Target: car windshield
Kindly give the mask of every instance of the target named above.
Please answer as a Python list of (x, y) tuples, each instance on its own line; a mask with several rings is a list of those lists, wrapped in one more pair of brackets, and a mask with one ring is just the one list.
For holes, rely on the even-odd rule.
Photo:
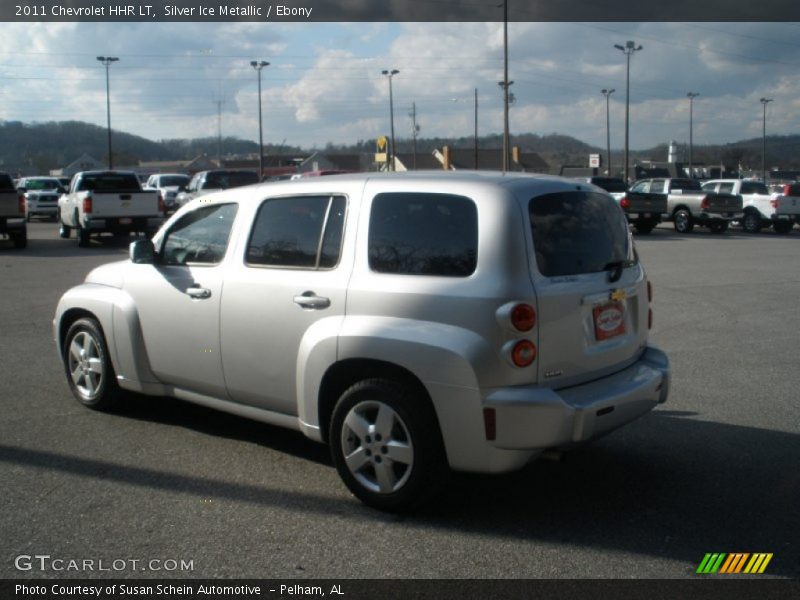
[(55, 179), (43, 178), (38, 178), (34, 179), (26, 179), (24, 182), (24, 187), (28, 190), (57, 190), (60, 186), (59, 181)]
[(529, 201), (529, 215), (537, 266), (542, 274), (549, 277), (584, 274), (604, 271), (614, 266), (630, 266), (636, 262), (626, 218), (616, 202), (608, 196), (592, 192), (564, 192), (535, 197)]
[(189, 181), (189, 177), (181, 175), (175, 175), (171, 176), (162, 176), (160, 179), (160, 186), (165, 187), (175, 187), (186, 186)]

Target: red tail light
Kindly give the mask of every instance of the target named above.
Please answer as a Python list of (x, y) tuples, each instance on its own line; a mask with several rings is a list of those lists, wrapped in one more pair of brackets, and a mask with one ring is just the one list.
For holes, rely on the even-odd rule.
[(83, 200), (82, 205), (83, 212), (86, 214), (91, 214), (92, 212), (92, 199), (91, 195), (87, 195)]
[(620, 201), (620, 205), (623, 210), (627, 211), (630, 207), (630, 202), (626, 195), (625, 197), (624, 196)]
[(783, 195), (786, 196), (791, 196), (792, 194), (792, 188), (793, 186), (789, 184), (783, 186)]
[(26, 211), (26, 200), (24, 195), (20, 194), (19, 196), (18, 194), (18, 211), (20, 215), (24, 215)]
[(516, 367), (526, 367), (533, 363), (537, 354), (536, 347), (530, 340), (521, 340), (514, 345), (511, 355), (512, 361)]
[(496, 439), (496, 412), (494, 408), (484, 408), (483, 412), (485, 431), (485, 436), (487, 440), (492, 441)]
[(536, 320), (536, 313), (534, 308), (528, 304), (521, 303), (513, 307), (510, 317), (513, 326), (520, 331), (529, 331), (535, 326)]
[(708, 210), (708, 209), (710, 205), (707, 195), (701, 202), (700, 206), (701, 210)]
[(164, 202), (163, 196), (159, 193), (158, 198), (158, 208), (159, 212), (164, 213), (166, 212), (166, 206)]

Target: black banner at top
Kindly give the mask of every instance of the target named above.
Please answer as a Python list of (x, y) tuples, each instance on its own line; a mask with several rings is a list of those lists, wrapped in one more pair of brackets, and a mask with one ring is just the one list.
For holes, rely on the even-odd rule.
[[(0, 20), (9, 22), (62, 21), (129, 22), (137, 21), (170, 22), (236, 21), (269, 22), (468, 22), (504, 21), (506, 11), (501, 0), (288, 0), (281, 2), (265, 0), (13, 0), (0, 4)], [(718, 22), (729, 21), (752, 22), (775, 22), (800, 21), (800, 2), (795, 0), (660, 0), (513, 0), (507, 0), (507, 17), (509, 21), (532, 22)]]

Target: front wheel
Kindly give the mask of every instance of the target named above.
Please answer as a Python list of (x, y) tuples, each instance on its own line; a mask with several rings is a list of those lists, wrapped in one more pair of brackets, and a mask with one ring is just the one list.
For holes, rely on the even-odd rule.
[(773, 223), (773, 227), (776, 233), (781, 234), (789, 234), (793, 227), (793, 223), (787, 220), (785, 221), (777, 221)]
[(14, 248), (19, 249), (25, 248), (27, 245), (27, 231), (22, 231), (13, 234), (10, 236), (12, 240)]
[(119, 402), (122, 393), (117, 383), (102, 330), (98, 322), (91, 318), (82, 318), (73, 323), (69, 329), (65, 338), (62, 358), (68, 383), (75, 398), (83, 405), (96, 410), (108, 410)]
[(686, 209), (682, 209), (675, 212), (673, 219), (674, 219), (674, 228), (676, 232), (684, 234), (691, 233), (694, 227), (694, 223), (691, 215)]
[(760, 215), (754, 211), (748, 211), (744, 216), (742, 222), (742, 226), (745, 232), (752, 233), (757, 233), (761, 230), (762, 226)]
[(392, 512), (404, 512), (415, 508), (430, 500), (442, 490), (449, 472), (437, 419), (428, 399), (395, 382), (383, 379), (371, 379), (358, 382), (343, 393), (335, 407), (330, 424), (329, 439), (333, 461), (339, 474), (350, 491), (367, 505)]

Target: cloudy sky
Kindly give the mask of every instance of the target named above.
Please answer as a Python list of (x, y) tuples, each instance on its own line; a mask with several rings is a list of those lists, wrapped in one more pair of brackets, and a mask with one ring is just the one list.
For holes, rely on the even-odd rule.
[[(478, 88), (480, 134), (497, 133), (502, 129), (502, 23), (70, 23), (0, 23), (0, 119), (28, 122), (79, 120), (105, 125), (105, 72), (95, 56), (107, 55), (121, 58), (111, 68), (112, 126), (116, 129), (154, 139), (217, 136), (220, 101), (222, 134), (257, 140), (257, 78), (248, 61), (258, 59), (272, 63), (262, 73), (265, 142), (310, 146), (370, 139), (388, 132), (388, 84), (381, 69), (399, 69), (393, 81), (396, 137), (411, 137), (411, 107), (415, 103), (421, 136), (469, 136), (473, 128), (473, 89)], [(612, 147), (622, 147), (625, 97), (625, 56), (612, 46), (633, 40), (645, 48), (631, 59), (631, 148), (644, 148), (671, 140), (688, 142), (689, 91), (701, 93), (694, 103), (695, 143), (723, 143), (762, 135), (762, 96), (774, 99), (767, 111), (768, 134), (800, 133), (800, 23), (509, 23), (510, 77), (516, 101), (511, 110), (511, 133), (565, 134), (605, 147), (605, 102), (601, 88), (615, 88), (611, 103)]]

